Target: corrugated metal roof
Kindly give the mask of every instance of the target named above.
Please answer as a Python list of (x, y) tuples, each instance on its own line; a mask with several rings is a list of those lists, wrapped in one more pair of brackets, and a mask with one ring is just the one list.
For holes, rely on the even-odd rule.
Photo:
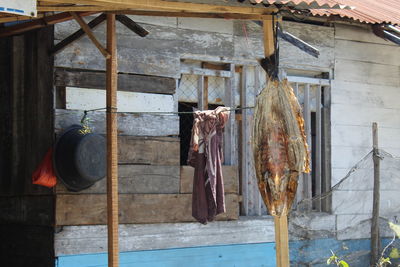
[(349, 9), (352, 7), (351, 6), (344, 4), (342, 4), (335, 0), (250, 0), (250, 2), (255, 3), (262, 3), (272, 5), (282, 5), (290, 7), (297, 9)]
[(342, 18), (347, 18), (364, 23), (377, 24), (388, 23), (386, 24), (400, 25), (400, 0), (337, 0), (337, 2), (355, 7), (354, 9), (350, 10), (341, 10), (337, 9), (333, 10), (323, 9), (312, 9), (311, 12), (314, 16), (339, 16)]

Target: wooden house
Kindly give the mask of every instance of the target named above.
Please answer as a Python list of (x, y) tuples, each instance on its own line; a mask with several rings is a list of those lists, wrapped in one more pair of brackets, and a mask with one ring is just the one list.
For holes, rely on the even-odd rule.
[[(106, 43), (106, 31), (99, 12), (114, 10), (121, 16), (117, 18), (118, 94), (119, 249), (121, 266), (275, 266), (274, 225), (259, 195), (253, 168), (250, 137), (253, 109), (241, 109), (254, 106), (257, 94), (266, 85), (266, 75), (258, 61), (264, 57), (263, 29), (258, 22), (261, 14), (244, 14), (216, 15), (207, 9), (203, 12), (182, 12), (172, 9), (162, 13), (146, 10), (146, 1), (139, 1), (142, 8), (123, 8), (119, 2), (114, 7), (90, 8), (97, 0), (90, 0), (87, 7), (56, 5), (54, 0), (39, 5), (39, 11), (80, 11), (99, 43)], [(266, 7), (262, 4), (216, 1), (168, 1), (169, 2), (208, 6), (219, 4), (234, 8), (272, 8), (280, 11), (282, 30), (298, 37), (319, 50), (318, 59), (279, 38), (280, 77), (290, 81), (303, 108), (307, 134), (312, 153), (312, 174), (301, 176), (295, 210), (289, 221), (290, 231), (291, 266), (324, 266), (331, 250), (343, 257), (353, 266), (367, 266), (369, 260), (372, 202), (372, 176), (350, 182), (329, 194), (330, 190), (372, 149), (371, 122), (379, 124), (379, 141), (382, 149), (395, 155), (400, 155), (400, 103), (400, 48), (396, 40), (400, 40), (400, 5), (389, 1), (348, 1), (354, 10), (326, 10), (329, 1), (276, 1), (264, 0), (264, 4), (279, 4)], [(106, 107), (105, 58), (86, 35), (75, 40), (81, 26), (73, 20), (62, 18), (59, 12), (57, 24), (49, 19), (27, 31), (22, 30), (21, 24), (9, 24), (6, 18), (0, 31), (0, 83), (0, 114), (3, 123), (0, 129), (0, 231), (2, 238), (0, 249), (5, 266), (107, 266), (107, 200), (106, 179), (81, 192), (71, 192), (60, 182), (52, 190), (31, 184), (31, 174), (63, 129), (80, 122), (86, 109), (90, 127), (97, 133), (106, 134), (106, 113), (100, 109)], [(238, 108), (231, 115), (224, 134), (224, 174), (227, 212), (217, 217), (216, 221), (203, 226), (191, 217), (191, 200), (193, 169), (186, 164), (193, 115), (178, 112), (190, 111), (195, 107), (201, 109), (214, 108), (220, 105)], [(395, 222), (399, 214), (399, 176), (383, 176), (381, 187), (381, 217)], [(123, 21), (128, 17), (149, 32), (144, 38), (135, 33)], [(382, 237), (391, 235), (382, 219)], [(165, 1), (149, 1), (162, 10)], [(396, 160), (384, 168), (396, 168)], [(16, 29), (13, 35), (9, 35), (10, 29)], [(72, 0), (63, 3), (76, 3)]]

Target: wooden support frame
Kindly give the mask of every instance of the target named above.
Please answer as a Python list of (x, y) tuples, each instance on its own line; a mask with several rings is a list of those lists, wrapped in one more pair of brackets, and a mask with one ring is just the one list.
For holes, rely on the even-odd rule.
[(117, 140), (117, 69), (116, 21), (115, 14), (107, 14), (107, 49), (110, 56), (106, 61), (106, 104), (107, 108), (106, 112), (107, 134), (107, 216), (108, 238), (108, 267), (117, 267), (119, 264), (119, 250), (118, 229), (119, 225), (118, 204), (118, 161), (117, 157), (118, 153)]
[(74, 12), (70, 12), (71, 16), (75, 19), (82, 29), (88, 36), (92, 42), (100, 52), (106, 59), (109, 59), (111, 55), (110, 54), (101, 44), (96, 38), (91, 29), (86, 23), (78, 14)]
[[(59, 52), (69, 45), (77, 40), (85, 34), (85, 32), (82, 28), (64, 39), (55, 45), (51, 52), (53, 54), (55, 54)], [(95, 18), (87, 24), (90, 29), (93, 29), (104, 21), (106, 20), (106, 14), (103, 13)]]
[[(45, 27), (73, 19), (72, 15), (68, 12), (65, 12), (54, 15), (45, 17), (24, 23), (18, 24), (10, 27), (0, 28), (0, 38), (14, 35), (23, 33), (24, 32)], [(97, 11), (90, 11), (88, 12), (82, 12), (76, 13), (81, 17), (91, 15), (99, 12)]]
[(131, 30), (131, 31), (135, 33), (141, 37), (144, 37), (148, 35), (150, 33), (138, 24), (125, 15), (116, 15), (116, 19), (121, 23)]
[(108, 8), (108, 10), (129, 9), (139, 9), (153, 11), (159, 11), (157, 10), (166, 11), (185, 12), (218, 13), (255, 14), (261, 15), (268, 14), (272, 12), (277, 12), (279, 8), (271, 7), (266, 7), (262, 6), (258, 7), (244, 6), (235, 6), (206, 4), (177, 2), (158, 0), (84, 0), (80, 1), (74, 0), (48, 0), (49, 3), (64, 3), (88, 5), (92, 5), (93, 11), (100, 7)]

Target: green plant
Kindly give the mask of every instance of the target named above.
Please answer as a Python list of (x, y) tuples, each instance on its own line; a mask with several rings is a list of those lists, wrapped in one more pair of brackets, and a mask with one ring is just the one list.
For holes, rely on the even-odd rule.
[(332, 256), (330, 256), (327, 260), (327, 265), (335, 264), (338, 267), (349, 267), (348, 263), (343, 260), (341, 260), (331, 249)]

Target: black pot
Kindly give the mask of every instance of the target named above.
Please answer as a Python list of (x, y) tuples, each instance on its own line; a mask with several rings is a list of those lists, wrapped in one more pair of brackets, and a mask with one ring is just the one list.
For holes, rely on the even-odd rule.
[(63, 132), (56, 143), (54, 150), (53, 157), (54, 169), (58, 178), (62, 181), (67, 188), (72, 191), (80, 191), (89, 187), (106, 176), (106, 142), (104, 137), (94, 133), (84, 134), (80, 132), (83, 128), (79, 125), (73, 125)]

